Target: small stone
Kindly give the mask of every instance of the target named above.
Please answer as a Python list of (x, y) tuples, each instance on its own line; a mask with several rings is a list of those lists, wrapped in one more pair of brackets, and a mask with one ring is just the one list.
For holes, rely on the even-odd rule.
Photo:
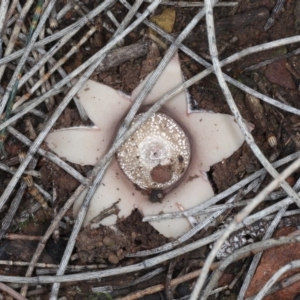
[(289, 89), (296, 89), (296, 86), (289, 71), (286, 69), (285, 65), (287, 61), (285, 60), (279, 60), (281, 61), (274, 62), (268, 65), (265, 71), (265, 75), (267, 79), (271, 82), (279, 85)]
[(124, 257), (124, 253), (123, 249), (119, 249), (116, 253), (116, 254), (119, 259), (123, 259)]
[(254, 164), (246, 164), (245, 169), (245, 171), (249, 174), (253, 173), (254, 171), (255, 173), (256, 168)]
[(82, 251), (78, 252), (78, 253), (80, 260), (82, 260), (84, 262), (88, 262), (89, 254), (90, 256), (89, 252), (85, 251)]
[(103, 80), (104, 83), (106, 84), (110, 84), (112, 81), (112, 76), (108, 75), (110, 76), (106, 76)]
[(119, 263), (119, 259), (116, 255), (112, 254), (111, 253), (108, 257), (108, 261), (113, 264), (118, 264)]
[(233, 275), (235, 274), (229, 273), (223, 273), (223, 274), (220, 278), (218, 282), (218, 286), (221, 287), (227, 285), (229, 285), (231, 283), (235, 276)]
[(107, 236), (106, 235), (103, 239), (103, 244), (108, 247), (112, 247), (111, 246), (115, 245), (115, 240)]

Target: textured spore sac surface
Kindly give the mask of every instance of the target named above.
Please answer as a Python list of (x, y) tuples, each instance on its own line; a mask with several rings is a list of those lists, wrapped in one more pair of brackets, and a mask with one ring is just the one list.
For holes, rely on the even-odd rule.
[[(121, 167), (124, 172), (131, 181), (143, 189), (164, 189), (169, 187), (176, 183), (184, 174), (189, 164), (191, 152), (188, 138), (180, 126), (170, 117), (163, 113), (155, 113), (138, 129), (120, 149), (117, 155), (118, 160)], [(133, 123), (142, 115), (138, 114), (134, 120)]]

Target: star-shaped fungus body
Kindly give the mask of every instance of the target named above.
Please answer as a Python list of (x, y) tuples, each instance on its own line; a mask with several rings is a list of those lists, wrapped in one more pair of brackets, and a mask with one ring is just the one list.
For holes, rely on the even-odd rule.
[[(116, 223), (117, 219), (129, 216), (134, 208), (139, 209), (144, 216), (175, 212), (191, 208), (204, 202), (214, 195), (212, 188), (206, 175), (212, 165), (228, 157), (243, 144), (244, 138), (232, 116), (221, 114), (202, 112), (188, 113), (188, 106), (186, 93), (182, 92), (167, 102), (163, 107), (161, 111), (155, 114), (128, 139), (113, 159), (103, 179), (90, 204), (88, 212), (83, 225), (87, 225), (98, 215), (118, 201), (119, 215), (111, 215), (100, 222), (104, 225), (111, 225)], [(50, 133), (46, 139), (47, 146), (58, 155), (74, 163), (84, 165), (94, 165), (105, 155), (112, 143), (118, 128), (130, 107), (132, 102), (145, 84), (146, 79), (133, 92), (131, 98), (105, 85), (89, 80), (78, 94), (79, 99), (89, 117), (96, 126), (92, 127), (82, 127), (61, 129)], [(145, 100), (141, 112), (151, 105), (162, 96), (182, 83), (182, 75), (177, 53), (169, 63), (152, 90)], [(189, 230), (190, 225), (187, 219), (182, 218), (150, 222), (152, 226), (167, 237), (177, 238)], [(74, 215), (76, 216), (84, 197), (84, 192), (74, 205)]]

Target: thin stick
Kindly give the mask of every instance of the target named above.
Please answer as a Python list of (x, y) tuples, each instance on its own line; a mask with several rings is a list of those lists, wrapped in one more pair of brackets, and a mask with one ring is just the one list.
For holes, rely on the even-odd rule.
[[(300, 275), (298, 272), (298, 274), (288, 277), (280, 281), (271, 288), (269, 290), (265, 295), (269, 295), (283, 289), (288, 287), (296, 282), (300, 281)], [(247, 300), (254, 300), (254, 296), (244, 299)]]
[[(26, 44), (26, 48), (19, 62), (9, 83), (4, 94), (0, 103), (0, 109), (1, 121), (6, 120), (9, 118), (12, 111), (12, 106), (16, 96), (19, 81), (22, 75), (23, 68), (33, 45), (39, 34), (42, 29), (47, 17), (50, 12), (49, 7), (51, 10), (51, 5), (53, 6), (56, 0), (52, 0), (45, 11), (39, 23), (38, 23), (41, 13), (42, 8), (43, 0), (39, 0), (36, 6), (35, 11), (28, 34)], [(2, 130), (0, 133), (0, 150), (3, 154), (5, 156), (4, 142), (7, 136), (6, 130)], [(2, 113), (6, 107), (5, 115)]]
[(75, 4), (73, 1), (68, 1), (66, 5), (57, 13), (57, 17), (56, 17), (58, 21), (63, 18), (64, 15), (69, 11), (70, 11)]
[[(204, 3), (199, 1), (200, 2), (193, 2), (177, 1), (173, 1), (163, 0), (161, 4), (164, 5), (168, 5), (178, 7), (204, 7)], [(216, 2), (215, 7), (232, 7), (238, 5), (238, 2), (221, 2), (221, 1), (217, 3)], [(144, 2), (146, 2), (150, 3), (154, 0), (144, 0)]]
[(20, 240), (35, 241), (39, 241), (41, 238), (41, 236), (26, 235), (16, 234), (6, 234), (2, 236), (4, 237), (2, 238), (9, 240)]
[(12, 16), (16, 7), (18, 3), (18, 0), (13, 0), (6, 15), (3, 27), (2, 32), (5, 32), (7, 26), (8, 27), (13, 23), (10, 23), (11, 16)]
[[(79, 27), (80, 28), (82, 27), (89, 22), (91, 22), (93, 18), (99, 15), (102, 11), (102, 6), (101, 4), (96, 7), (96, 8), (80, 19), (74, 23), (59, 31), (50, 36), (49, 36), (42, 40), (35, 43), (32, 47), (32, 49), (35, 49), (41, 46), (43, 46), (56, 40), (66, 35), (75, 29)], [(1, 59), (0, 60), (0, 65), (7, 63), (19, 57), (24, 53), (25, 49), (21, 49), (17, 51), (16, 51), (8, 56)]]
[[(86, 178), (84, 177), (77, 171), (75, 169), (65, 162), (60, 158), (54, 154), (48, 151), (46, 151), (41, 148), (39, 148), (37, 152), (39, 154), (45, 157), (57, 165), (68, 173), (76, 179), (82, 184), (86, 184), (87, 182)], [(27, 137), (23, 135), (15, 129), (11, 127), (8, 127), (8, 132), (14, 136), (22, 142), (29, 147), (32, 145), (32, 141), (30, 141)]]
[[(27, 186), (23, 181), (10, 205), (10, 207), (1, 223), (0, 236), (0, 241), (9, 227), (21, 202), (22, 199)], [(38, 160), (34, 159), (30, 162), (29, 167), (29, 169), (34, 169), (37, 163), (37, 161)]]
[(264, 30), (266, 31), (274, 24), (276, 15), (278, 14), (281, 9), (282, 9), (285, 2), (285, 0), (277, 0), (277, 1), (271, 13), (271, 15), (264, 26)]
[(266, 60), (256, 64), (248, 67), (243, 70), (243, 72), (252, 71), (258, 69), (262, 67), (270, 64), (274, 62), (300, 54), (300, 48), (297, 49), (291, 52), (275, 57), (271, 59)]
[[(147, 288), (143, 290), (134, 292), (126, 296), (118, 298), (115, 299), (117, 300), (131, 300), (140, 299), (145, 296), (153, 294), (164, 290), (165, 286), (165, 284), (157, 284), (159, 285), (152, 286)], [(186, 274), (177, 278), (171, 280), (170, 283), (170, 287), (174, 287), (181, 283), (192, 280), (193, 279), (197, 277), (198, 277), (201, 272), (201, 269)]]
[[(5, 171), (11, 174), (15, 174), (15, 169), (8, 166), (2, 163), (0, 163), (0, 169)], [(33, 170), (28, 170), (23, 173), (26, 174), (27, 174), (32, 176), (41, 178), (41, 176), (40, 172)]]
[(8, 286), (3, 283), (0, 282), (0, 289), (5, 292), (6, 292), (13, 297), (18, 300), (28, 300), (28, 299), (24, 297)]
[(2, 37), (4, 24), (6, 16), (6, 12), (7, 12), (9, 4), (9, 0), (3, 0), (1, 1), (0, 10), (0, 37), (1, 41), (0, 41), (2, 45)]
[[(108, 266), (105, 264), (94, 264), (90, 265), (68, 265), (67, 270), (77, 271), (90, 270), (94, 270), (102, 268), (106, 268)], [(30, 263), (31, 262), (16, 261), (0, 260), (0, 265), (15, 266), (20, 266), (24, 267), (29, 265)], [(36, 263), (36, 267), (41, 268), (53, 269), (57, 269), (59, 265), (55, 264), (40, 263)], [(8, 234), (3, 237), (8, 239), (11, 234), (8, 235)], [(36, 239), (37, 240), (42, 238), (42, 236), (37, 236)], [(17, 237), (21, 235), (19, 235), (12, 235)]]
[[(142, 282), (148, 281), (150, 279), (163, 272), (165, 269), (164, 267), (160, 267), (142, 276), (138, 276), (138, 278), (127, 283), (115, 286), (110, 286), (110, 288), (111, 290), (122, 289), (130, 287), (138, 284)], [(95, 293), (103, 291), (103, 288), (106, 288), (102, 286), (103, 287), (96, 287), (92, 288), (92, 291)]]
[(43, 49), (39, 48), (37, 50), (43, 54), (44, 54), (42, 58), (35, 62), (31, 70), (22, 77), (19, 84), (19, 88), (22, 87), (25, 82), (36, 72), (60, 49), (80, 30), (80, 27), (76, 28), (76, 29), (71, 31), (67, 34), (60, 40), (47, 52)]
[(16, 195), (12, 201), (9, 209), (6, 213), (6, 214), (3, 220), (2, 220), (0, 232), (0, 241), (9, 227), (18, 208), (22, 199), (27, 186), (26, 185), (23, 181), (16, 194)]
[[(34, 1), (35, 0), (29, 0), (28, 2), (27, 0), (23, 8), (16, 21), (16, 23), (11, 36), (8, 44), (6, 47), (5, 54), (4, 52), (4, 57), (8, 56), (13, 50), (15, 44), (17, 40), (22, 25), (24, 21), (24, 19), (32, 5)], [(0, 67), (0, 82), (1, 80), (3, 75), (6, 67), (6, 64), (5, 64), (1, 66)]]
[(39, 23), (37, 24), (41, 11), (42, 0), (39, 0), (36, 9), (28, 36), (28, 41), (24, 52), (14, 72), (3, 96), (2, 101), (0, 104), (0, 114), (2, 114), (9, 99), (13, 93), (17, 88), (21, 73), (24, 65), (34, 44), (48, 17), (55, 2), (55, 0), (51, 0), (47, 8), (41, 18)]
[(47, 80), (48, 80), (51, 75), (60, 67), (75, 53), (79, 50), (79, 49), (88, 39), (94, 33), (96, 29), (95, 25), (86, 33), (78, 43), (71, 48), (69, 52), (68, 52), (59, 60), (57, 62), (47, 73), (42, 76), (40, 80), (37, 81), (33, 87), (16, 102), (13, 106), (13, 110), (19, 106), (24, 102), (29, 99), (32, 94)]

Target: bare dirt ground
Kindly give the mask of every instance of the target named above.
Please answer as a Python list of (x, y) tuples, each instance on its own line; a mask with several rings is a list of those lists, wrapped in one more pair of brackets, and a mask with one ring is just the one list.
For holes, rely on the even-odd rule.
[[(56, 199), (48, 213), (42, 209), (31, 211), (36, 202), (29, 190), (25, 189), (21, 202), (8, 229), (2, 224), (2, 238), (0, 242), (0, 274), (7, 276), (25, 276), (27, 267), (18, 262), (30, 262), (38, 244), (39, 237), (44, 235), (53, 218), (80, 184), (77, 180), (54, 163), (41, 156), (37, 156), (36, 170), (40, 173), (33, 181)], [(160, 264), (162, 272), (140, 283), (129, 285), (154, 269), (144, 270), (96, 280), (66, 282), (61, 284), (59, 295), (60, 299), (156, 299), (181, 299), (191, 294), (196, 278), (192, 277), (170, 286), (171, 279), (181, 278), (201, 268), (210, 250), (208, 245)], [(300, 34), (300, 7), (298, 0), (286, 0), (282, 9), (274, 15), (274, 22), (268, 30), (263, 29), (277, 1), (273, 0), (252, 1), (245, 0), (232, 7), (215, 7), (214, 12), (218, 48), (220, 60), (249, 47)], [(141, 214), (136, 210), (128, 218), (119, 221), (118, 227), (122, 234), (117, 233), (108, 227), (102, 226), (98, 229), (85, 228), (80, 232), (66, 274), (72, 274), (133, 265), (142, 262), (144, 258), (125, 257), (131, 253), (155, 248), (171, 241), (155, 231), (148, 223), (143, 223)], [(255, 90), (300, 110), (300, 55), (283, 56), (299, 48), (299, 44), (294, 43), (246, 56), (223, 68), (223, 72)], [(299, 129), (300, 117), (259, 100), (251, 101), (243, 91), (229, 84), (231, 92), (243, 118), (252, 124), (255, 142), (268, 159), (280, 159), (298, 151), (300, 146)], [(129, 94), (148, 73), (155, 69), (166, 50), (158, 44), (155, 54), (148, 50), (153, 42), (146, 26), (141, 24), (125, 37), (122, 47), (142, 43), (145, 51), (126, 61), (118, 60), (117, 65), (95, 72), (91, 78)], [(263, 167), (245, 142), (242, 147), (227, 159), (213, 166), (208, 175), (217, 195)], [(57, 61), (84, 35), (93, 23), (97, 25), (96, 33), (61, 67), (69, 74), (109, 42), (116, 27), (104, 12), (78, 31), (54, 56)], [(73, 224), (72, 209), (66, 212), (59, 234), (50, 237), (38, 262), (50, 265), (37, 267), (32, 276), (54, 274), (57, 270), (53, 265), (59, 264), (71, 233)], [(193, 108), (222, 113), (231, 113), (215, 76), (209, 75), (189, 89)], [(67, 89), (54, 97), (52, 105), (41, 104), (35, 108), (44, 113), (45, 119), (28, 113), (11, 125), (31, 140), (35, 139), (47, 117), (51, 116), (67, 92)], [(184, 45), (210, 62), (205, 22), (203, 18), (184, 41)], [(85, 11), (94, 9), (101, 2), (85, 0), (72, 7), (59, 21), (57, 28), (51, 28), (53, 34), (78, 20)], [(54, 124), (53, 129), (83, 125), (92, 125), (91, 121), (82, 119), (72, 101)], [(2, 165), (19, 168), (18, 153), (29, 148), (9, 133), (4, 145), (8, 156), (0, 161)], [(198, 11), (199, 7), (180, 7), (174, 4), (175, 20), (171, 33), (174, 38), (185, 28)], [(180, 50), (179, 56), (185, 80), (206, 69)], [(208, 299), (237, 299), (244, 277), (244, 272), (232, 287), (224, 289)], [(51, 284), (31, 285), (26, 296), (30, 299), (49, 299)], [(229, 285), (245, 263), (246, 259), (230, 265), (219, 282), (218, 287)], [(12, 179), (12, 174), (0, 169), (0, 196), (4, 194)], [(0, 212), (0, 220), (4, 220), (21, 185), (19, 182)], [(125, 17), (127, 10), (118, 1), (109, 10), (120, 23)], [(7, 88), (17, 62), (15, 59), (8, 64), (1, 83), (2, 88)], [(199, 232), (184, 244), (191, 243), (209, 235), (217, 229), (213, 226)], [(93, 167), (69, 164), (84, 176), (88, 176)], [(59, 0), (55, 5), (57, 13), (70, 1)], [(276, 58), (280, 58), (261, 67), (247, 69), (261, 62)], [(60, 74), (53, 73), (49, 81), (50, 85), (60, 80)], [(34, 7), (25, 18), (25, 27), (29, 28)], [(298, 171), (287, 179), (292, 186), (298, 178)], [(167, 6), (161, 4), (155, 11), (154, 15), (160, 15)], [(0, 299), (11, 299), (7, 291), (0, 290)], [(24, 47), (24, 41), (18, 38), (14, 51)], [(149, 288), (149, 295), (137, 294), (131, 297), (124, 297)], [(18, 91), (17, 97), (22, 96), (29, 88), (29, 84)], [(92, 293), (91, 287), (106, 287), (102, 292)], [(239, 208), (228, 211), (226, 216), (237, 214)], [(22, 284), (10, 285), (19, 293)], [(270, 182), (271, 177), (267, 176), (260, 189)], [(270, 203), (264, 202), (257, 210), (267, 207)], [(53, 42), (44, 46), (46, 51), (53, 46)], [(145, 2), (140, 9), (141, 13), (148, 6)], [(246, 196), (250, 199), (256, 194), (252, 192)], [(276, 138), (277, 144), (273, 146), (272, 139)], [(161, 42), (168, 45), (164, 38), (160, 38)], [(38, 81), (39, 73), (32, 77)], [(83, 266), (81, 270), (77, 271), (75, 267)], [(26, 1), (20, 1), (22, 7)], [(31, 68), (29, 62), (25, 68)], [(46, 28), (50, 29), (47, 21)]]

